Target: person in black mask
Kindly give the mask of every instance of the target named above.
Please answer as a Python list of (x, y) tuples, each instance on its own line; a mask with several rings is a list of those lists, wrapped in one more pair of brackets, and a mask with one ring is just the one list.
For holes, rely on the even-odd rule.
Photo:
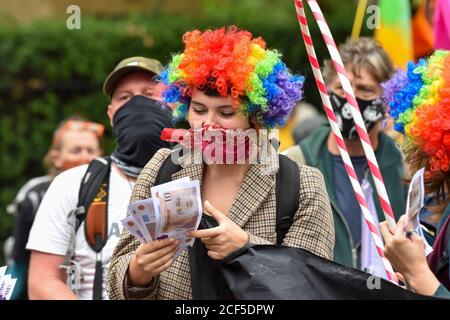
[[(394, 69), (391, 61), (384, 49), (372, 38), (361, 38), (357, 40), (348, 40), (338, 48), (349, 79), (352, 86), (383, 176), (391, 206), (397, 219), (401, 216), (405, 208), (405, 198), (406, 188), (403, 183), (404, 173), (403, 157), (394, 141), (383, 132), (383, 126), (385, 115), (385, 107), (379, 98), (382, 89), (380, 84), (390, 78)], [(376, 256), (368, 257), (373, 248), (366, 240), (367, 231), (360, 209), (340, 155), (337, 144), (328, 123), (318, 128), (306, 139), (286, 152), (288, 156), (297, 161), (320, 169), (324, 177), (333, 212), (336, 238), (334, 250), (334, 260), (339, 263), (364, 270), (367, 272), (379, 275), (375, 270), (377, 265)], [(365, 193), (368, 203), (373, 199), (372, 216), (379, 221), (383, 221), (384, 217), (367, 163), (361, 143), (356, 130), (350, 107), (345, 98), (344, 90), (331, 62), (325, 60), (323, 72), (330, 96), (330, 100), (355, 170)]]
[[(86, 223), (82, 222), (76, 234), (68, 214), (77, 207), (81, 185), (92, 182), (87, 175), (87, 165), (79, 166), (66, 171), (55, 178), (49, 188), (37, 213), (27, 245), (27, 250), (32, 250), (29, 275), (29, 295), (31, 299), (96, 299), (107, 298), (101, 281), (105, 279), (112, 253), (120, 237), (122, 226), (120, 222), (126, 215), (128, 202), (137, 176), (147, 163), (160, 148), (166, 148), (172, 146), (167, 142), (161, 141), (160, 136), (163, 128), (172, 127), (172, 112), (160, 102), (164, 85), (156, 81), (155, 77), (163, 70), (162, 64), (157, 60), (141, 57), (132, 57), (121, 61), (104, 81), (104, 93), (111, 99), (107, 111), (116, 141), (116, 147), (111, 156), (109, 163), (107, 158), (93, 160), (106, 164), (108, 171), (106, 180), (107, 188), (98, 189), (97, 198), (103, 190), (107, 192), (104, 214), (108, 218), (103, 221), (107, 229), (106, 242), (100, 252), (94, 251), (91, 244), (88, 240)], [(90, 214), (91, 205), (87, 210), (86, 221), (92, 222)], [(71, 265), (64, 271), (67, 255)], [(102, 261), (101, 268), (96, 265), (96, 261), (99, 257)], [(66, 281), (68, 274), (71, 281)]]

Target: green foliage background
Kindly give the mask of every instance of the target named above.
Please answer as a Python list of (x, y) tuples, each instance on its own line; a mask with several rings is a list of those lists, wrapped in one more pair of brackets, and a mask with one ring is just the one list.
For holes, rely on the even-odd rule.
[[(279, 49), (284, 55), (285, 62), (296, 72), (306, 75), (305, 99), (319, 106), (318, 96), (301, 37), (293, 1), (233, 0), (204, 0), (201, 8), (182, 16), (170, 16), (161, 12), (143, 13), (138, 16), (92, 17), (81, 15), (81, 30), (67, 30), (65, 19), (40, 21), (31, 25), (19, 26), (11, 24), (0, 24), (0, 265), (4, 265), (3, 250), (3, 241), (11, 234), (13, 218), (6, 213), (6, 207), (14, 198), (20, 187), (30, 178), (45, 174), (41, 161), (49, 146), (53, 131), (60, 120), (75, 113), (106, 125), (105, 153), (110, 153), (115, 145), (106, 113), (108, 101), (101, 91), (103, 80), (118, 61), (125, 57), (139, 55), (154, 57), (167, 64), (172, 53), (180, 51), (182, 46), (181, 37), (185, 31), (197, 28), (217, 27), (233, 24), (264, 37), (269, 47)], [(350, 33), (356, 6), (354, 1), (341, 1), (323, 0), (319, 1), (337, 42), (342, 42)], [(325, 48), (311, 15), (309, 19), (319, 58), (327, 57)]]

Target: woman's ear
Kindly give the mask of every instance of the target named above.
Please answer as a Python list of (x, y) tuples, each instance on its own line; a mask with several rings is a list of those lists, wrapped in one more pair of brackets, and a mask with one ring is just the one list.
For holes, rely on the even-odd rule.
[(54, 167), (58, 169), (62, 167), (61, 151), (57, 150), (54, 149), (50, 151), (50, 159)]
[(112, 106), (110, 103), (107, 108), (107, 112), (108, 118), (110, 119), (110, 123), (112, 127), (113, 121), (112, 122), (113, 117)]

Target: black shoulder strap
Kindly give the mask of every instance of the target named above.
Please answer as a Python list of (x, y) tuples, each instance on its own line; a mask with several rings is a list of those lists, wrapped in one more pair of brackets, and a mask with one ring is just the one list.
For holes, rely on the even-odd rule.
[(155, 186), (158, 185), (171, 181), (172, 175), (180, 170), (181, 170), (181, 165), (177, 164), (175, 164), (172, 160), (172, 159), (170, 155), (165, 160), (159, 170), (154, 184)]
[(89, 208), (94, 198), (97, 194), (102, 183), (108, 180), (111, 164), (111, 157), (101, 157), (93, 160), (89, 165), (85, 174), (82, 179), (79, 192), (77, 208), (82, 207), (85, 209), (83, 214), (78, 214), (77, 217), (76, 232), (84, 220), (85, 220), (87, 211)]
[(278, 245), (282, 244), (284, 238), (293, 222), (294, 216), (299, 207), (299, 191), (300, 187), (299, 174), (299, 168), (297, 164), (286, 156), (279, 154), (279, 169), (276, 176), (276, 196), (277, 202), (276, 213), (277, 221), (276, 225), (277, 241)]

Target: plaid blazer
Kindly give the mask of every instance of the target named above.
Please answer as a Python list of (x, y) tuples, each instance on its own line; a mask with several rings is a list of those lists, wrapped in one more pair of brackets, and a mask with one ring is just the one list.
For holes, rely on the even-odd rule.
[[(294, 222), (284, 239), (283, 245), (307, 249), (315, 254), (331, 260), (333, 256), (333, 249), (335, 236), (332, 214), (322, 174), (316, 169), (300, 164), (300, 206), (294, 217)], [(172, 265), (158, 276), (154, 278), (147, 288), (130, 287), (127, 282), (127, 271), (132, 256), (140, 243), (136, 238), (124, 229), (121, 238), (114, 251), (107, 277), (107, 291), (110, 299), (192, 299), (189, 264), (187, 250), (182, 253)], [(245, 177), (228, 216), (232, 220), (248, 233), (251, 244), (276, 244), (276, 171), (269, 174), (263, 174), (259, 164), (253, 164), (250, 168)], [(131, 197), (130, 203), (150, 197), (150, 188), (154, 185), (157, 174), (163, 162), (172, 152), (168, 149), (160, 149), (142, 171), (138, 178)], [(203, 164), (188, 164), (185, 159), (181, 158), (180, 162), (182, 169), (171, 176), (173, 180), (188, 176), (192, 180), (202, 181)]]

